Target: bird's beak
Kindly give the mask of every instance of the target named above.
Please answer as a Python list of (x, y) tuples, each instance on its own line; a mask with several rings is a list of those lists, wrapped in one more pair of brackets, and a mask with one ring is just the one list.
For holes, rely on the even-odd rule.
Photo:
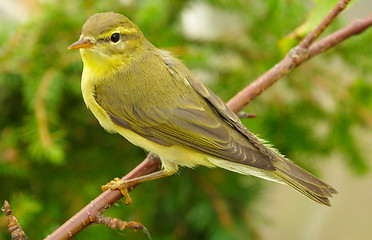
[(70, 50), (84, 48), (91, 48), (95, 46), (96, 44), (91, 41), (91, 40), (84, 38), (82, 38), (76, 42), (72, 44), (67, 48)]

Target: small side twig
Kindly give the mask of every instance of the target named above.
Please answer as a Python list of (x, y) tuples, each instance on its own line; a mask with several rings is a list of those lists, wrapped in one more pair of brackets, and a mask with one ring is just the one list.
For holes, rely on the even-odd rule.
[(324, 31), (332, 22), (337, 16), (341, 11), (345, 9), (347, 5), (351, 0), (340, 0), (336, 5), (321, 22), (315, 29), (311, 32), (300, 42), (299, 47), (304, 48), (306, 49), (310, 47), (313, 43)]
[(5, 200), (3, 205), (2, 210), (5, 214), (7, 218), (8, 222), (8, 229), (11, 234), (12, 239), (15, 240), (27, 240), (27, 237), (22, 228), (16, 217), (12, 215), (11, 207), (8, 201)]
[(237, 113), (237, 116), (241, 119), (252, 118), (256, 118), (256, 115), (255, 114), (251, 114), (241, 111)]
[(123, 230), (127, 228), (129, 228), (135, 231), (143, 229), (144, 227), (141, 223), (132, 221), (129, 222), (123, 221), (117, 218), (113, 218), (107, 217), (101, 214), (100, 216), (99, 214), (94, 222), (94, 223), (98, 224), (102, 224), (111, 228), (114, 229), (119, 228), (117, 229)]
[(343, 28), (327, 36), (317, 42), (314, 43), (309, 49), (307, 60), (329, 49), (343, 41), (354, 35), (357, 35), (363, 32), (372, 25), (372, 14), (370, 15), (369, 15), (363, 19), (356, 19), (351, 22), (346, 26)]

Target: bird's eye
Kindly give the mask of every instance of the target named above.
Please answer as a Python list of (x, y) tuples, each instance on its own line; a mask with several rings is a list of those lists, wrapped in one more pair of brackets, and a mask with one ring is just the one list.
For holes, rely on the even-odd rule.
[(120, 39), (120, 34), (118, 33), (113, 33), (110, 38), (111, 41), (115, 43), (117, 43)]

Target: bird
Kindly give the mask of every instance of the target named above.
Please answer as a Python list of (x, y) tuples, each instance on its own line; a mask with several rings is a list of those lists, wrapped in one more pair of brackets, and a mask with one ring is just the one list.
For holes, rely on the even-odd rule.
[[(180, 166), (193, 168), (197, 166), (218, 167), (244, 175), (250, 175), (288, 185), (307, 197), (323, 205), (331, 206), (329, 199), (332, 195), (337, 193), (336, 189), (295, 164), (249, 131), (223, 101), (206, 86), (179, 60), (166, 51), (157, 48), (148, 41), (137, 25), (120, 13), (104, 12), (91, 15), (83, 26), (79, 40), (69, 46), (68, 49), (79, 49), (83, 63), (83, 68), (81, 84), (83, 99), (102, 127), (109, 132), (120, 134), (131, 143), (159, 156), (162, 166), (161, 170), (138, 178), (137, 183), (171, 175), (177, 172)], [(118, 188), (116, 184), (113, 189)]]

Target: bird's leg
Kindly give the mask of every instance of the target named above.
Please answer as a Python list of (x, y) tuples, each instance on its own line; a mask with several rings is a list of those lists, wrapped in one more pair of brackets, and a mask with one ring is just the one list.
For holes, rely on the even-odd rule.
[(126, 201), (124, 201), (124, 204), (129, 205), (133, 202), (129, 194), (128, 188), (129, 188), (134, 185), (147, 181), (156, 179), (169, 176), (173, 174), (174, 172), (165, 171), (163, 170), (159, 170), (161, 171), (154, 172), (146, 175), (131, 179), (127, 180), (121, 180), (120, 178), (116, 178), (107, 184), (103, 186), (102, 185), (102, 190), (105, 191), (109, 189), (113, 190), (117, 189), (120, 190), (123, 195), (126, 199)]

